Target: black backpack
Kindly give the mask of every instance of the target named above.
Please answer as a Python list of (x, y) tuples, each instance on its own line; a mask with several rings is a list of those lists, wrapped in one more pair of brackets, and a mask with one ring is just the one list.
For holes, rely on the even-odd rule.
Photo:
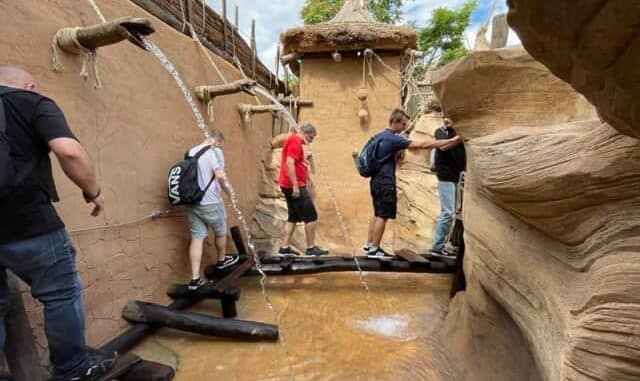
[(356, 167), (360, 175), (366, 178), (371, 177), (378, 173), (381, 164), (390, 158), (393, 153), (387, 155), (381, 159), (376, 159), (377, 151), (382, 140), (381, 133), (379, 133), (370, 138), (368, 142), (364, 146), (360, 152), (356, 161)]
[(190, 156), (188, 150), (184, 156), (184, 160), (176, 164), (171, 167), (168, 176), (168, 195), (169, 201), (172, 205), (193, 204), (198, 204), (202, 199), (215, 178), (215, 173), (204, 190), (200, 189), (198, 182), (198, 159), (207, 151), (213, 147), (205, 146), (193, 156)]

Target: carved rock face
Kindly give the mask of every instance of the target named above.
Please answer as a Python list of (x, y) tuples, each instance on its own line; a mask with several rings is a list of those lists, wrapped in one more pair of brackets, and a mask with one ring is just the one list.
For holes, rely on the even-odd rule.
[[(511, 358), (517, 358), (522, 369), (519, 379), (564, 380), (640, 380), (640, 212), (640, 141), (620, 134), (628, 126), (622, 121), (613, 128), (593, 118), (595, 114), (567, 87), (553, 78), (539, 64), (520, 58), (500, 62), (506, 51), (489, 51), (475, 53), (434, 75), (434, 84), (444, 109), (452, 114), (462, 135), (474, 137), (467, 145), (469, 161), (465, 187), (464, 214), (466, 252), (464, 266), (468, 287), (451, 305), (446, 331), (468, 345), (450, 348), (452, 355), (477, 366), (474, 371), (462, 372), (465, 380), (514, 379)], [(529, 348), (518, 354), (484, 353), (466, 348), (508, 346), (514, 353), (522, 351), (523, 342)], [(555, 9), (556, 4), (536, 2), (528, 11), (516, 6), (516, 13)], [(486, 362), (503, 364), (504, 369), (496, 374), (479, 368)], [(547, 37), (559, 39), (568, 33), (564, 25)], [(499, 332), (503, 328), (520, 330), (522, 339)], [(529, 353), (538, 371), (533, 372), (524, 359)], [(633, 113), (622, 112), (619, 118), (631, 118)], [(566, 24), (574, 23), (573, 17), (567, 15)], [(532, 23), (545, 23), (534, 16)]]
[(568, 82), (579, 92), (585, 95), (599, 110), (602, 117), (619, 131), (630, 136), (640, 137), (640, 72), (637, 68), (640, 60), (640, 27), (638, 23), (640, 16), (640, 1), (590, 0), (582, 0), (578, 2), (571, 0), (542, 1), (534, 0), (509, 0), (508, 22), (517, 33), (528, 52), (535, 58), (547, 66), (558, 77)]

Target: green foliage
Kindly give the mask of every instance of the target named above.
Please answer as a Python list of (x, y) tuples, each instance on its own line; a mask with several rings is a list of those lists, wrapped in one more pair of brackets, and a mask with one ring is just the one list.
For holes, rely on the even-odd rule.
[[(301, 12), (301, 16), (305, 24), (313, 24), (328, 21), (336, 15), (344, 3), (344, 0), (306, 0)], [(404, 0), (367, 0), (366, 5), (378, 21), (386, 23), (396, 24), (402, 21), (402, 12), (401, 8)]]
[(288, 74), (287, 82), (289, 89), (293, 89), (298, 86), (299, 82), (299, 78), (295, 75), (291, 73)]
[(314, 24), (330, 20), (332, 18), (337, 14), (345, 0), (306, 0), (301, 12), (301, 16), (305, 24)]
[(464, 42), (465, 35), (464, 34), (470, 23), (470, 17), (476, 6), (476, 0), (470, 0), (457, 10), (453, 10), (442, 7), (433, 10), (431, 19), (428, 25), (420, 30), (418, 34), (418, 42), (421, 50), (426, 52), (426, 59), (425, 63), (427, 67), (432, 65), (441, 66), (458, 58), (465, 56), (468, 52)]

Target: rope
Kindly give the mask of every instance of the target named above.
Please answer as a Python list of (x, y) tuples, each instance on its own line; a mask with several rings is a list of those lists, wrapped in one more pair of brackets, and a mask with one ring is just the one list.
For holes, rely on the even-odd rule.
[(82, 233), (92, 231), (103, 230), (107, 230), (129, 226), (141, 223), (148, 220), (153, 220), (157, 218), (164, 217), (172, 217), (167, 215), (171, 212), (170, 208), (165, 210), (157, 210), (146, 216), (127, 222), (113, 225), (95, 226), (68, 230), (68, 233)]
[(181, 11), (182, 22), (183, 22), (181, 29), (181, 32), (184, 33), (187, 24), (186, 17), (186, 13), (184, 7), (184, 0), (179, 0)]
[(91, 64), (95, 82), (94, 87), (99, 90), (102, 86), (97, 64), (97, 54), (96, 50), (87, 49), (87, 48), (81, 45), (77, 38), (77, 31), (82, 28), (78, 27), (73, 27), (71, 28), (63, 28), (57, 31), (55, 35), (53, 36), (51, 44), (52, 54), (52, 68), (54, 72), (61, 72), (65, 69), (60, 62), (58, 51), (58, 47), (73, 54), (78, 54), (82, 56), (83, 60), (80, 76), (84, 79), (88, 79), (87, 65)]
[(108, 21), (106, 19), (95, 2), (95, 0), (88, 0), (88, 1), (98, 16), (101, 21), (102, 22), (104, 23)]

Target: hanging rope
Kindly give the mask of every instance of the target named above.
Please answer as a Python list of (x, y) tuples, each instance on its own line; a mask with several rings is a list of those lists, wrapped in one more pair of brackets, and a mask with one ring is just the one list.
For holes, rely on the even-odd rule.
[(184, 7), (184, 0), (178, 0), (180, 4), (182, 21), (183, 25), (182, 23), (181, 32), (183, 33), (185, 32), (186, 24), (187, 26), (186, 13)]
[(127, 222), (118, 224), (110, 225), (97, 226), (82, 228), (68, 230), (69, 234), (82, 233), (91, 231), (104, 230), (109, 230), (117, 228), (120, 228), (137, 224), (144, 222), (148, 220), (153, 220), (157, 218), (164, 217), (180, 217), (183, 215), (168, 215), (172, 211), (169, 209), (164, 210), (157, 210), (146, 216)]
[(206, 26), (206, 5), (204, 0), (201, 0), (202, 6), (202, 26), (201, 35), (203, 35), (204, 37)]
[(51, 44), (52, 54), (52, 68), (54, 72), (62, 72), (64, 68), (61, 63), (59, 58), (58, 49), (60, 48), (71, 53), (81, 55), (83, 60), (80, 76), (86, 80), (89, 76), (87, 67), (91, 65), (95, 81), (94, 86), (97, 89), (102, 88), (102, 85), (97, 64), (97, 51), (95, 50), (88, 49), (80, 44), (77, 37), (77, 31), (82, 28), (78, 27), (73, 27), (71, 28), (63, 28), (57, 31), (55, 35), (53, 36)]

